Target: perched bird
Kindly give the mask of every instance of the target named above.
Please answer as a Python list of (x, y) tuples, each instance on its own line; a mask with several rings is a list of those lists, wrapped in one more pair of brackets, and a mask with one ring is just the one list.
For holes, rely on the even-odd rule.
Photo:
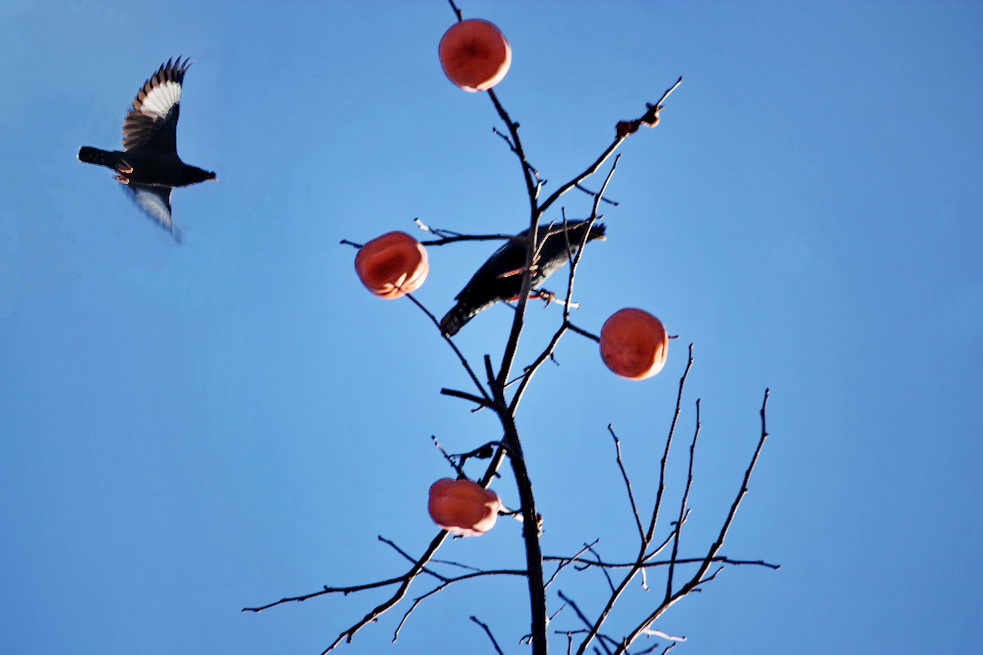
[[(498, 249), (477, 271), (455, 299), (458, 303), (441, 319), (440, 326), (443, 335), (452, 336), (477, 314), (498, 302), (517, 299), (521, 291), (522, 276), (527, 262), (527, 243), (523, 240), (529, 233), (528, 228)], [(586, 241), (605, 238), (605, 225), (598, 223), (590, 224), (589, 219), (559, 224), (539, 226), (537, 230), (537, 241), (539, 252), (531, 278), (531, 289), (535, 290), (553, 273), (562, 267), (568, 259), (568, 252), (575, 254), (584, 239), (586, 231), (590, 228)]]
[(105, 166), (117, 172), (115, 179), (124, 184), (140, 207), (163, 228), (179, 239), (172, 221), (170, 197), (172, 188), (185, 186), (216, 178), (216, 174), (184, 163), (178, 155), (176, 145), (176, 132), (179, 115), (182, 84), (185, 73), (190, 65), (188, 57), (182, 62), (179, 57), (163, 64), (144, 84), (132, 102), (133, 109), (127, 113), (123, 127), (123, 151), (106, 151), (86, 146), (79, 149), (78, 158), (83, 162)]

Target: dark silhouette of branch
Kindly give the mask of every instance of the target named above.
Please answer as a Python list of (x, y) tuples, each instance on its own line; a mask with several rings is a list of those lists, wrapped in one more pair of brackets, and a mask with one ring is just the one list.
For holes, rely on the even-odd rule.
[[(584, 171), (560, 187), (542, 202), (539, 207), (540, 211), (544, 211), (571, 189), (585, 180), (596, 172), (630, 134), (637, 130), (637, 125), (633, 131), (618, 129), (614, 140), (600, 156)], [(680, 76), (674, 84), (666, 91), (655, 105), (647, 104), (648, 110), (637, 121), (639, 125), (651, 120), (653, 128), (658, 121), (658, 112), (663, 108), (663, 104), (669, 96), (682, 82), (683, 78)], [(627, 123), (634, 124), (635, 120)], [(622, 121), (619, 125), (626, 122)]]
[(523, 520), (522, 535), (525, 548), (527, 578), (530, 602), (531, 628), (531, 638), (533, 649), (533, 655), (546, 655), (548, 649), (547, 634), (548, 619), (542, 556), (540, 544), (540, 518), (536, 509), (531, 480), (526, 466), (521, 443), (512, 412), (505, 408), (503, 389), (496, 386), (493, 390), (498, 407), (497, 412), (505, 432), (503, 440), (508, 450), (509, 460), (518, 490)]
[[(466, 358), (450, 337), (442, 335), (442, 337), (452, 349), (480, 393), (486, 405), (491, 406), (491, 400), (485, 388), (475, 374)], [(440, 333), (440, 325), (439, 321), (434, 314), (427, 309), (423, 304), (414, 297), (412, 293), (408, 293), (404, 296), (408, 298), (432, 321)]]
[(516, 240), (516, 235), (500, 234), (478, 235), (461, 235), (443, 237), (438, 239), (419, 241), (423, 246), (442, 246), (448, 244), (467, 241)]
[(487, 400), (465, 392), (447, 388), (441, 388), (440, 394), (463, 399), (476, 403), (478, 406), (474, 411), (491, 406)]
[[(594, 197), (598, 197), (600, 195), (590, 190), (578, 183), (574, 185), (577, 189), (589, 195)], [(619, 202), (606, 198), (601, 198), (602, 202), (609, 204), (613, 206), (618, 206), (621, 204)]]
[(609, 598), (578, 649), (577, 654), (582, 655), (599, 632), (614, 606), (635, 575), (644, 569), (642, 565), (646, 557), (646, 552), (653, 539), (665, 486), (665, 472), (672, 441), (681, 407), (683, 393), (687, 379), (693, 363), (693, 345), (690, 343), (687, 365), (680, 379), (674, 415), (670, 427), (660, 465), (659, 482), (655, 504), (650, 521), (649, 527), (641, 541), (637, 563), (631, 567)]
[(623, 462), (621, 450), (620, 441), (613, 429), (612, 425), (608, 424), (607, 429), (613, 439), (616, 451), (616, 461), (623, 479), (640, 539), (644, 541), (645, 537), (638, 508), (635, 500), (630, 479), (627, 473)]
[[(612, 593), (616, 590), (613, 583), (609, 572), (606, 567), (599, 567), (607, 583), (609, 588)], [(599, 560), (601, 559), (599, 554), (595, 548), (592, 547), (588, 550)]]
[(665, 472), (670, 450), (681, 409), (681, 405), (686, 381), (694, 360), (693, 355), (694, 344), (689, 344), (687, 364), (679, 383), (675, 408), (662, 458), (660, 462), (659, 483), (655, 503), (646, 535), (648, 542), (652, 539), (658, 520), (663, 496), (665, 489)]
[(565, 322), (564, 324), (566, 328), (572, 331), (590, 339), (596, 342), (600, 342), (600, 337), (569, 322)]
[(621, 655), (641, 635), (650, 629), (652, 623), (677, 601), (707, 582), (712, 581), (723, 568), (719, 568), (709, 575), (707, 573), (722, 546), (742, 500), (747, 493), (750, 479), (768, 435), (766, 424), (766, 411), (770, 390), (766, 388), (760, 412), (761, 434), (750, 462), (745, 471), (741, 486), (723, 523), (716, 539), (709, 549), (703, 561), (691, 578), (669, 597), (665, 600), (627, 635), (613, 655)]
[(413, 219), (419, 228), (438, 237), (437, 239), (422, 241), (420, 243), (425, 246), (440, 246), (452, 243), (467, 241), (510, 240), (516, 239), (516, 235), (502, 234), (476, 235), (463, 234), (455, 231), (439, 228), (432, 227), (425, 224), (418, 217)]
[[(565, 567), (576, 561), (579, 556), (588, 551), (599, 541), (596, 540), (590, 544), (586, 544), (578, 553), (571, 558), (560, 561), (560, 562), (552, 576), (546, 582), (544, 586), (548, 587)], [(546, 560), (548, 558), (545, 557), (542, 559)]]
[(334, 587), (324, 586), (322, 590), (308, 594), (292, 597), (286, 597), (274, 602), (269, 603), (261, 606), (243, 608), (241, 612), (252, 612), (257, 613), (285, 603), (294, 602), (302, 602), (320, 596), (336, 593), (347, 595), (351, 593), (398, 584), (404, 581), (406, 575), (374, 582), (344, 587)]
[(461, 10), (457, 7), (453, 0), (449, 0), (450, 5), (457, 18), (457, 22), (461, 22), (463, 19)]
[[(596, 194), (588, 226), (574, 255), (568, 240), (567, 249), (569, 264), (567, 290), (563, 305), (563, 322), (554, 334), (546, 347), (534, 361), (525, 370), (519, 386), (510, 402), (510, 409), (514, 412), (520, 403), (526, 388), (539, 368), (547, 359), (551, 358), (560, 340), (568, 329), (600, 341), (597, 337), (573, 325), (569, 317), (576, 273), (583, 255), (588, 236), (594, 223), (600, 218), (597, 213), (600, 201), (606, 189), (616, 170), (618, 161), (616, 158), (602, 185), (601, 190)], [(564, 238), (569, 239), (569, 232), (565, 228), (563, 232)]]
[(403, 626), (413, 612), (423, 601), (445, 589), (452, 584), (458, 582), (488, 576), (498, 576), (502, 575), (525, 576), (527, 572), (519, 570), (500, 569), (498, 570), (479, 571), (461, 575), (453, 578), (448, 578), (443, 582), (415, 599), (405, 613), (395, 629), (392, 640), (394, 643), (398, 638), (399, 634)]
[[(591, 623), (580, 609), (576, 602), (565, 595), (560, 591), (558, 595), (575, 613), (580, 620), (589, 628), (591, 627)], [(615, 643), (614, 639), (606, 638), (601, 634), (600, 644), (606, 654), (610, 655), (611, 652), (607, 645), (608, 641)]]
[[(584, 565), (577, 570), (584, 570), (593, 566), (614, 569), (632, 568), (638, 566), (648, 568), (652, 568), (668, 566), (673, 562), (669, 560), (639, 562), (611, 562), (600, 560), (590, 560), (576, 555), (567, 557), (563, 556), (544, 555), (544, 561), (576, 563)], [(767, 562), (763, 560), (742, 560), (719, 555), (712, 558), (712, 562), (736, 566), (747, 565), (764, 567), (774, 570), (780, 569), (780, 565)], [(701, 563), (706, 561), (706, 557), (676, 558), (675, 565)], [(674, 533), (666, 540), (670, 543)]]
[(504, 655), (488, 625), (478, 619), (472, 614), (469, 619), (474, 622), (483, 629), (490, 640), (495, 650), (498, 655)]
[(693, 480), (693, 474), (695, 454), (695, 449), (701, 426), (700, 417), (700, 399), (696, 399), (696, 417), (694, 434), (689, 448), (688, 475), (680, 505), (679, 516), (674, 530), (673, 543), (667, 577), (667, 582), (665, 598), (669, 599), (672, 595), (672, 583), (676, 560), (678, 555), (679, 543), (684, 517), (687, 511), (687, 504)]

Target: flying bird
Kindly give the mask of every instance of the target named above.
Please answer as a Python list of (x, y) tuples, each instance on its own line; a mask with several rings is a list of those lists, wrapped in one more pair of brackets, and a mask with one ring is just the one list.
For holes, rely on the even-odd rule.
[(117, 173), (114, 179), (124, 184), (140, 207), (162, 227), (179, 240), (179, 236), (173, 225), (170, 201), (171, 189), (217, 178), (216, 174), (184, 163), (177, 154), (176, 135), (183, 79), (190, 65), (188, 57), (183, 61), (178, 57), (161, 65), (137, 93), (123, 124), (123, 151), (107, 151), (83, 145), (77, 157), (84, 162), (108, 167)]
[[(486, 260), (454, 300), (458, 302), (440, 321), (441, 332), (447, 336), (453, 336), (477, 314), (498, 302), (517, 299), (521, 291), (522, 276), (527, 262), (527, 229), (508, 241)], [(605, 225), (598, 223), (591, 224), (590, 219), (559, 224), (539, 226), (537, 230), (537, 241), (539, 252), (531, 278), (531, 289), (535, 290), (553, 273), (562, 267), (568, 258), (568, 252), (575, 254), (582, 243), (605, 238)]]

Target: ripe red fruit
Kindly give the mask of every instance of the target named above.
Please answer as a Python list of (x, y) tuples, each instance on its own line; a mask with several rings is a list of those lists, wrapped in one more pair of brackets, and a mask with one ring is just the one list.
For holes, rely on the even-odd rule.
[(663, 367), (667, 358), (668, 337), (665, 327), (659, 319), (641, 309), (625, 308), (612, 315), (603, 325), (600, 337), (600, 353), (605, 364), (617, 375), (634, 380), (641, 380), (656, 375)]
[(479, 536), (494, 527), (499, 509), (503, 508), (499, 496), (493, 491), (484, 489), (475, 482), (465, 479), (455, 480), (444, 478), (437, 481), (430, 487), (428, 509), (431, 518), (442, 528), (453, 534), (464, 536)]
[(428, 259), (426, 249), (415, 239), (406, 233), (394, 231), (373, 239), (360, 248), (355, 258), (355, 268), (363, 284), (375, 295), (388, 299), (398, 298), (419, 288), (425, 280), (429, 271)]
[(511, 60), (511, 48), (503, 33), (492, 23), (479, 19), (468, 19), (457, 23), (447, 30), (439, 43), (439, 56), (444, 72), (453, 83), (466, 91), (473, 92), (487, 90), (495, 85), (503, 79), (510, 66)]

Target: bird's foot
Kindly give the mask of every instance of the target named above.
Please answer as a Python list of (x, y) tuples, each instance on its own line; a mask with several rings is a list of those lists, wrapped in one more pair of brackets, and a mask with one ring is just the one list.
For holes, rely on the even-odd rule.
[(122, 175), (117, 175), (114, 179), (124, 184), (129, 184), (130, 180), (128, 178), (121, 174)]
[(545, 304), (544, 306), (547, 307), (555, 300), (556, 296), (554, 292), (549, 291), (545, 289), (538, 289), (530, 293), (529, 298), (531, 299), (538, 298), (544, 300)]
[(124, 160), (120, 160), (115, 167), (116, 171), (122, 174), (131, 174), (134, 170), (132, 166), (128, 162)]

